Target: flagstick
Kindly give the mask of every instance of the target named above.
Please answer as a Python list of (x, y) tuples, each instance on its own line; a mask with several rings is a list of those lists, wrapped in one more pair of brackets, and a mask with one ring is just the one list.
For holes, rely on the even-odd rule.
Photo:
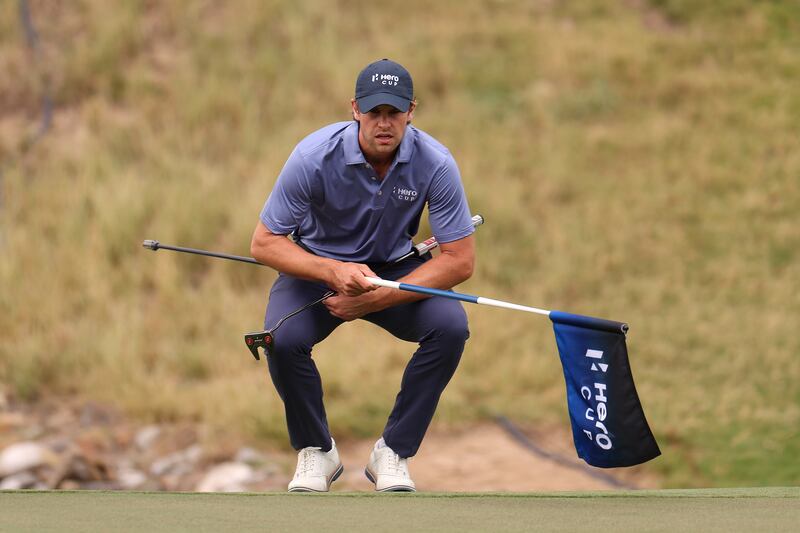
[(386, 280), (380, 278), (366, 277), (367, 280), (375, 285), (384, 287), (437, 296), (478, 304), (486, 305), (539, 314), (549, 316), (551, 311), (482, 297), (410, 284)]

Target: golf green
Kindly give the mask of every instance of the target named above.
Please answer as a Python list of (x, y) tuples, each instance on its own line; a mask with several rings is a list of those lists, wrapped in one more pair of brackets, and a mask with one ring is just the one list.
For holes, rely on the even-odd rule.
[(625, 530), (646, 531), (796, 531), (800, 522), (800, 488), (755, 488), (751, 489), (731, 489), (505, 494), (437, 493), (397, 494), (347, 493), (313, 494), (261, 493), (233, 494), (104, 492), (80, 491), (0, 491), (0, 531), (243, 531), (247, 530), (290, 531), (330, 530), (339, 531), (592, 531), (596, 532)]

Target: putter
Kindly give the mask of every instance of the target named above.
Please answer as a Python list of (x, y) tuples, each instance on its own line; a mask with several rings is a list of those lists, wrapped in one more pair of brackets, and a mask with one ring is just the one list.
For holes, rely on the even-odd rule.
[[(552, 322), (567, 389), (567, 405), (577, 455), (592, 466), (603, 468), (625, 467), (643, 463), (657, 457), (661, 452), (645, 417), (632, 376), (626, 341), (628, 324), (594, 317), (532, 307), (479, 296), (415, 285), (373, 277), (366, 278), (375, 285), (466, 302), (504, 308), (547, 316)], [(260, 360), (258, 348), (263, 348), (267, 357), (275, 345), (275, 331), (285, 320), (333, 295), (333, 291), (283, 317), (272, 329), (246, 334), (244, 338), (248, 348), (256, 360)], [(260, 264), (253, 259), (182, 248), (162, 246), (156, 241), (145, 241), (144, 246), (154, 250), (161, 248)], [(432, 238), (416, 246), (407, 254), (396, 260), (398, 262), (436, 247), (438, 243)], [(478, 216), (472, 219), (476, 226), (484, 221)]]
[[(274, 343), (274, 334), (286, 320), (320, 303), (326, 299), (336, 294), (334, 291), (327, 291), (323, 296), (316, 300), (308, 303), (282, 317), (271, 329), (244, 334), (244, 339), (247, 347), (256, 360), (260, 360), (258, 348), (263, 348), (268, 356), (271, 348)], [(252, 258), (197, 249), (161, 244), (158, 240), (143, 240), (143, 246), (154, 251), (161, 249), (185, 253), (196, 254), (216, 258), (238, 261), (262, 266), (266, 266)], [(391, 264), (396, 264), (412, 257), (418, 257), (440, 246), (435, 237), (431, 237), (416, 245), (407, 253), (391, 262)], [(474, 215), (471, 220), (474, 228), (483, 224), (485, 220), (482, 215)]]
[[(335, 291), (328, 291), (320, 298), (303, 306), (281, 318), (272, 329), (244, 334), (244, 339), (247, 346), (253, 356), (256, 360), (260, 360), (258, 348), (263, 348), (267, 357), (274, 342), (274, 334), (286, 320), (320, 303), (326, 299), (335, 295)], [(440, 246), (435, 237), (430, 238), (416, 245), (407, 253), (391, 262), (390, 264), (397, 264), (409, 258), (422, 256), (429, 251)], [(484, 223), (484, 218), (480, 215), (476, 215), (472, 217), (472, 223), (475, 228)], [(377, 273), (384, 269), (378, 269)]]

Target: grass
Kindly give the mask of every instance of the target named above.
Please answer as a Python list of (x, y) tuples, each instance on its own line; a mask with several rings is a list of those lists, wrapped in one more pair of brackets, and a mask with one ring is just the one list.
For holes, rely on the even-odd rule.
[(758, 489), (589, 493), (493, 494), (448, 493), (401, 495), (353, 493), (291, 495), (286, 493), (238, 494), (137, 493), (123, 492), (4, 492), (0, 501), (0, 525), (15, 531), (94, 530), (110, 527), (120, 531), (236, 531), (251, 530), (290, 531), (318, 529), (357, 531), (414, 531), (435, 529), (439, 531), (528, 531), (532, 530), (573, 531), (587, 524), (600, 528), (642, 531), (750, 531), (755, 530), (792, 531), (800, 517), (797, 488), (762, 488)]
[[(415, 123), (449, 145), (459, 164), (472, 209), (488, 220), (479, 231), (477, 274), (458, 290), (526, 304), (628, 321), (632, 368), (646, 413), (665, 454), (649, 466), (671, 486), (800, 485), (800, 463), (794, 460), (800, 429), (800, 342), (796, 333), (800, 195), (800, 92), (800, 14), (795, 2), (644, 2), (410, 2), (401, 10), (384, 10), (362, 1), (321, 2), (118, 3), (84, 0), (76, 4), (30, 3), (41, 41), (42, 63), (32, 67), (12, 1), (0, 5), (0, 69), (13, 75), (0, 77), (0, 157), (3, 161), (0, 254), (0, 382), (9, 393), (30, 401), (48, 394), (71, 394), (112, 403), (143, 420), (196, 419), (255, 440), (285, 441), (282, 407), (262, 365), (257, 367), (241, 342), (241, 333), (259, 328), (273, 272), (244, 265), (144, 251), (143, 238), (246, 255), (260, 207), (295, 142), (328, 121), (345, 120), (355, 73), (377, 57), (395, 57), (413, 72), (420, 106)], [(501, 310), (468, 308), (472, 333), (462, 364), (439, 406), (438, 421), (457, 425), (500, 413), (527, 424), (566, 423), (564, 388), (548, 321)], [(329, 420), (336, 436), (375, 436), (383, 426), (412, 347), (369, 325), (357, 323), (341, 327), (315, 351), (325, 386)], [(23, 150), (39, 111), (40, 72), (49, 76), (56, 105), (53, 129), (32, 150)]]

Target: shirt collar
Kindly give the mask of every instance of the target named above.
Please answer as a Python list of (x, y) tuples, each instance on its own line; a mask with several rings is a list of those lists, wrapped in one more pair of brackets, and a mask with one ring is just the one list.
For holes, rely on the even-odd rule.
[(417, 133), (416, 129), (407, 124), (405, 133), (398, 150), (396, 157), (396, 161), (399, 162), (406, 163), (410, 161), (412, 153), (414, 152), (415, 140)]
[(366, 162), (358, 142), (358, 137), (359, 125), (357, 121), (353, 120), (351, 124), (344, 130), (343, 139), (343, 145), (346, 165), (366, 164)]
[[(345, 157), (345, 164), (350, 165), (366, 164), (366, 161), (358, 143), (358, 136), (359, 126), (357, 121), (353, 121), (344, 131), (343, 140), (343, 146)], [(400, 163), (405, 163), (409, 162), (414, 151), (415, 139), (417, 133), (416, 129), (408, 125), (394, 161)]]

